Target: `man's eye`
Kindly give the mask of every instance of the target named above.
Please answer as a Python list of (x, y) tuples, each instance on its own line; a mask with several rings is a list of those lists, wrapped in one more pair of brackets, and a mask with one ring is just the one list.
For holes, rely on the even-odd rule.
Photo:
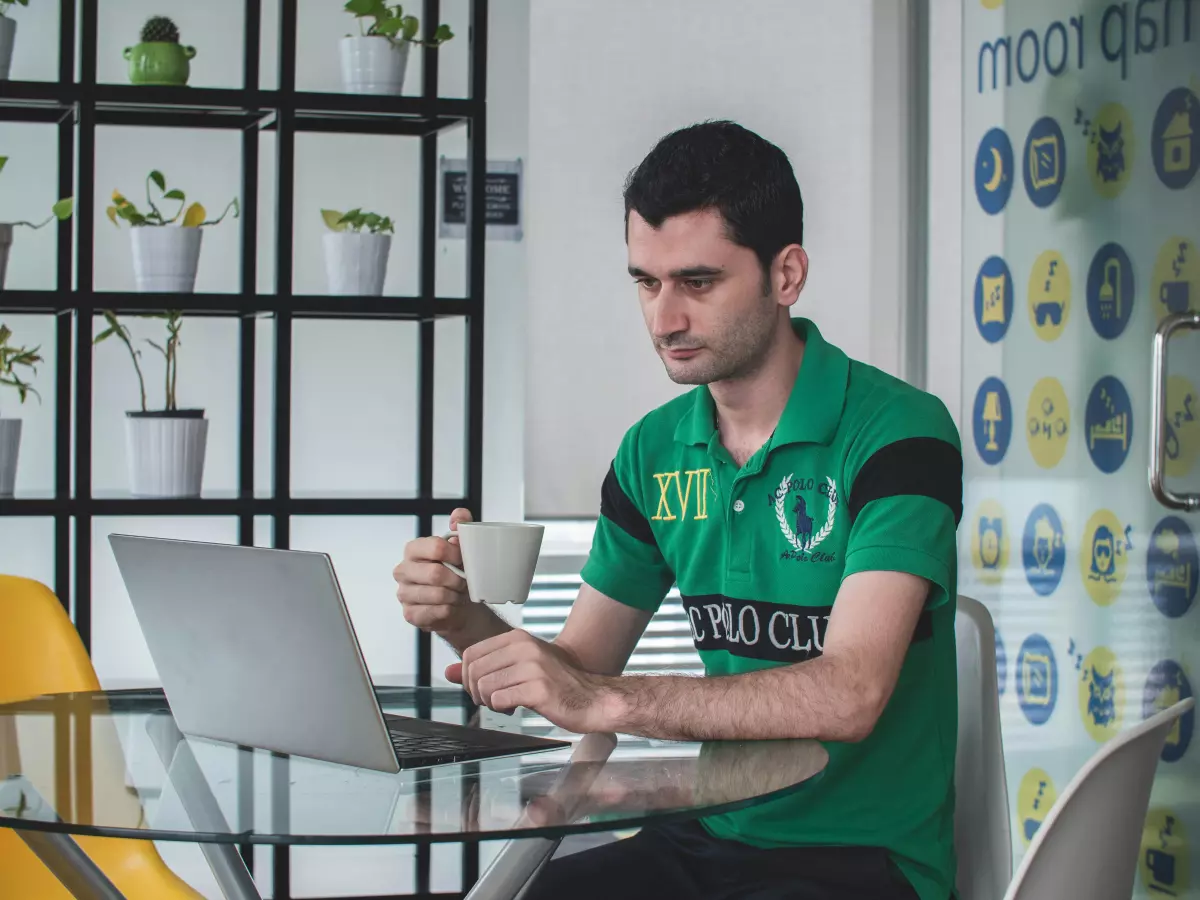
[(688, 279), (685, 283), (689, 289), (698, 291), (707, 289), (713, 285), (713, 279)]
[(653, 278), (646, 277), (635, 279), (635, 282), (642, 287), (649, 290), (655, 290), (658, 286), (658, 280)]

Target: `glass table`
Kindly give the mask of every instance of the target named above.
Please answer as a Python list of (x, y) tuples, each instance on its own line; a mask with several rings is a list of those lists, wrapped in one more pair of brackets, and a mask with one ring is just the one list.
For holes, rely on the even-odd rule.
[(12, 828), (78, 899), (120, 900), (122, 895), (72, 838), (72, 834), (198, 843), (227, 899), (260, 898), (239, 849), (254, 845), (422, 844), (512, 839), (467, 895), (475, 900), (515, 897), (569, 834), (636, 828), (648, 823), (690, 819), (756, 804), (799, 789), (819, 778), (828, 760), (824, 748), (815, 741), (667, 742), (611, 734), (571, 735), (524, 711), (512, 716), (475, 709), (460, 688), (376, 687), (384, 712), (570, 740), (561, 750), (403, 771), (393, 775), (180, 734), (160, 689), (141, 689), (58, 695), (0, 706), (0, 828)]

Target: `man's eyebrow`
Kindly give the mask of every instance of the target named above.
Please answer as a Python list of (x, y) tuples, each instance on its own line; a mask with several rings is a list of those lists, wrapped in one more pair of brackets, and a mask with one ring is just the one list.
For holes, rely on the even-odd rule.
[[(669, 273), (669, 277), (676, 279), (682, 279), (712, 277), (724, 274), (724, 269), (699, 265), (676, 269)], [(634, 278), (652, 278), (654, 277), (637, 266), (628, 266), (628, 273)]]

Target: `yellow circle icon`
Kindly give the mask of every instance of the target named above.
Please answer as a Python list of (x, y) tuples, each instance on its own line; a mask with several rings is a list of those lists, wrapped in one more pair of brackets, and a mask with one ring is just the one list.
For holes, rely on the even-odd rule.
[(1026, 420), (1026, 435), (1031, 455), (1040, 467), (1049, 469), (1057, 465), (1064, 456), (1070, 432), (1070, 413), (1068, 401), (1062, 385), (1056, 378), (1046, 377), (1037, 382), (1031, 392), (1028, 402)]
[(1168, 476), (1183, 477), (1190, 473), (1200, 447), (1200, 395), (1186, 377), (1179, 375), (1170, 375), (1167, 381), (1165, 420), (1165, 469)]
[(1087, 150), (1088, 170), (1094, 187), (1098, 194), (1109, 199), (1116, 197), (1123, 191), (1129, 180), (1134, 167), (1136, 137), (1131, 116), (1124, 107), (1116, 103), (1109, 103), (1102, 107), (1088, 127), (1088, 141)]
[(1167, 314), (1200, 309), (1200, 256), (1193, 242), (1183, 237), (1172, 237), (1162, 247), (1156, 259), (1151, 287), (1151, 296), (1156, 312), (1156, 320), (1161, 321)]
[(1101, 744), (1121, 731), (1121, 720), (1124, 707), (1124, 683), (1121, 677), (1121, 667), (1117, 665), (1117, 658), (1108, 647), (1098, 647), (1085, 656), (1079, 681), (1079, 713), (1089, 734)]
[(1008, 564), (1009, 552), (1009, 537), (1003, 509), (995, 500), (985, 500), (978, 506), (971, 524), (971, 550), (974, 567), (981, 582), (988, 584), (1000, 584)]
[(1034, 768), (1026, 772), (1020, 783), (1017, 799), (1018, 826), (1024, 846), (1028, 846), (1057, 799), (1056, 789), (1050, 776), (1042, 769)]
[(1189, 851), (1186, 830), (1182, 821), (1171, 809), (1155, 808), (1150, 810), (1145, 822), (1139, 857), (1139, 870), (1142, 881), (1150, 897), (1182, 897), (1188, 892), (1190, 877)]
[(1004, 0), (980, 0), (982, 6), (987, 9), (999, 9), (1003, 4)]
[(1124, 527), (1110, 510), (1100, 510), (1092, 515), (1086, 524), (1079, 552), (1081, 572), (1086, 590), (1096, 604), (1100, 606), (1108, 606), (1115, 601), (1121, 590), (1126, 573), (1130, 529)]
[(1116, 735), (1120, 729), (1125, 700), (1124, 686), (1121, 672), (1114, 653), (1106, 647), (1097, 647), (1083, 659), (1078, 692), (1079, 710), (1084, 726), (1093, 739), (1102, 743)]
[(1050, 250), (1042, 253), (1033, 264), (1028, 284), (1027, 301), (1029, 318), (1035, 332), (1042, 340), (1051, 341), (1057, 339), (1065, 327), (1070, 309), (1071, 282), (1070, 273), (1061, 252)]

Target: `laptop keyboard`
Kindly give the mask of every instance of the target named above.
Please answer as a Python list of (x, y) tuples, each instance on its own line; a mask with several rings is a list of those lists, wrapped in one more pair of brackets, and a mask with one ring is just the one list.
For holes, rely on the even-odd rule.
[(465, 742), (438, 735), (416, 735), (405, 733), (389, 731), (391, 742), (398, 754), (405, 755), (435, 755), (468, 751), (475, 748)]

